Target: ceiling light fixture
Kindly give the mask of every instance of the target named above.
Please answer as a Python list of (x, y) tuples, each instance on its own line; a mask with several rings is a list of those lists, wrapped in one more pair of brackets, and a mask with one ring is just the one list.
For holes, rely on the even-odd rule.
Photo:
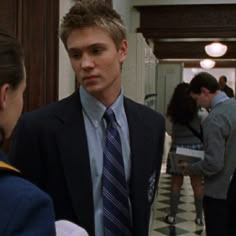
[(205, 50), (208, 55), (212, 57), (219, 57), (223, 56), (226, 52), (227, 50), (227, 46), (221, 43), (217, 42), (214, 42), (205, 46)]
[(209, 70), (207, 69), (212, 69), (215, 65), (215, 61), (210, 59), (203, 59), (205, 60), (201, 60), (200, 63), (201, 68), (205, 69)]

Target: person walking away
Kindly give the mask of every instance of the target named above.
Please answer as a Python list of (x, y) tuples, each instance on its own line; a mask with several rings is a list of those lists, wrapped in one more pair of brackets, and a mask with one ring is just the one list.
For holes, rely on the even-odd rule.
[[(201, 133), (201, 121), (198, 115), (198, 109), (195, 101), (191, 97), (188, 90), (190, 85), (186, 83), (179, 83), (175, 89), (167, 109), (167, 115), (172, 123), (172, 144), (169, 158), (176, 159), (176, 149), (179, 147), (185, 148), (189, 148), (195, 150), (203, 150), (203, 147)], [(184, 177), (181, 170), (172, 166), (178, 161), (169, 159), (167, 163), (167, 173), (171, 175), (171, 183), (170, 206), (170, 210), (169, 214), (165, 218), (165, 222), (171, 224), (175, 224), (176, 220), (175, 222), (179, 202), (180, 194), (181, 187), (183, 183)], [(203, 225), (202, 210), (203, 184), (202, 175), (189, 175), (191, 182), (192, 187), (194, 194), (194, 199), (196, 210), (196, 214), (195, 223), (201, 226)], [(188, 161), (192, 161), (190, 156)]]
[(210, 111), (208, 116), (202, 124), (203, 130), (204, 150), (205, 152), (204, 159), (196, 163), (182, 163), (181, 166), (184, 174), (200, 174), (204, 176), (204, 191), (203, 204), (207, 236), (224, 235), (228, 235), (228, 227), (229, 221), (228, 217), (227, 194), (231, 178), (236, 166), (235, 152), (236, 154), (236, 118), (235, 113), (236, 107), (236, 103), (235, 99), (230, 99), (225, 93), (221, 91), (216, 78), (209, 73), (205, 72), (201, 72), (193, 77), (190, 83), (190, 93), (192, 97), (196, 102), (199, 107), (204, 107)]

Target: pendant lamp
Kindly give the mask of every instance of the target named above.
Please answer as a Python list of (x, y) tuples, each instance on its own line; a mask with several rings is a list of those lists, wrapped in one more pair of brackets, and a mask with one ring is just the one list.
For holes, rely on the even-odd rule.
[(227, 46), (221, 43), (217, 42), (214, 42), (205, 46), (205, 51), (209, 56), (214, 57), (219, 57), (223, 56), (226, 52), (227, 50)]
[(215, 61), (210, 59), (203, 59), (205, 60), (201, 60), (200, 63), (201, 68), (206, 69), (212, 69), (215, 65)]

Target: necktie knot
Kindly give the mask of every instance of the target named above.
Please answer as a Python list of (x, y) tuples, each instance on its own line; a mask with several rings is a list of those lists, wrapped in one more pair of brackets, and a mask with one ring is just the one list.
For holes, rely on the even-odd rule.
[(110, 108), (106, 110), (103, 116), (107, 123), (107, 124), (114, 123), (116, 122), (116, 118), (114, 113), (112, 109)]

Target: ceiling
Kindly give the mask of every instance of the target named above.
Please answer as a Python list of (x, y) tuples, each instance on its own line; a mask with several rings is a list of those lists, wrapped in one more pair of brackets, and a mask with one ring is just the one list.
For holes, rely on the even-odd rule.
[(176, 61), (183, 62), (185, 67), (199, 67), (199, 61), (202, 59), (209, 58), (204, 50), (206, 44), (216, 41), (222, 42), (228, 46), (228, 50), (224, 56), (220, 58), (216, 58), (216, 67), (236, 67), (236, 4), (212, 5), (190, 5), (146, 6), (140, 6), (136, 8), (140, 11), (140, 27), (136, 31), (143, 33), (146, 39), (151, 40), (154, 44), (154, 52), (159, 61)]

